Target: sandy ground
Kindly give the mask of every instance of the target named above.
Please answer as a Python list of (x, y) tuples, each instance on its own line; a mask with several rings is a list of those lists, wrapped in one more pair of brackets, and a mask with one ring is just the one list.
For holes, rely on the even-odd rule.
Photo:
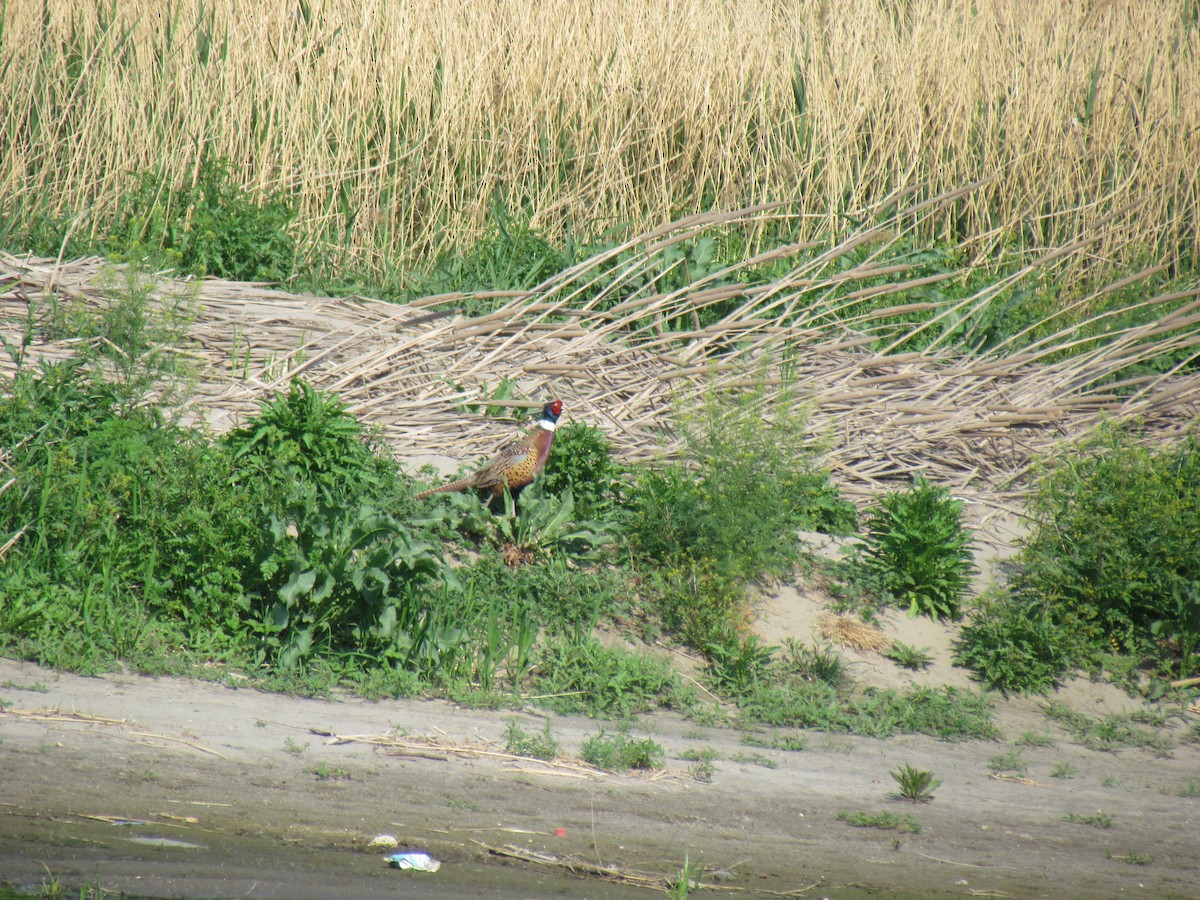
[[(748, 747), (738, 730), (702, 727), (671, 714), (642, 717), (633, 735), (650, 735), (666, 749), (668, 772), (652, 777), (596, 774), (515, 762), (502, 756), (402, 755), (362, 742), (337, 742), (328, 736), (431, 736), (439, 741), (500, 752), (509, 720), (537, 732), (544, 721), (531, 713), (466, 710), (444, 702), (297, 699), (209, 682), (123, 675), (83, 678), (0, 659), (0, 866), (0, 884), (36, 885), (51, 875), (69, 886), (89, 883), (142, 896), (217, 897), (654, 897), (654, 891), (568, 876), (560, 869), (496, 857), (486, 847), (513, 846), (654, 875), (669, 876), (687, 859), (705, 866), (704, 880), (738, 895), (796, 891), (811, 897), (928, 896), (1195, 898), (1200, 895), (1200, 799), (1179, 794), (1200, 776), (1200, 748), (1182, 743), (1165, 756), (1132, 749), (1109, 753), (1084, 748), (1044, 718), (1036, 700), (1005, 700), (997, 706), (1002, 742), (948, 743), (918, 736), (876, 740), (818, 733), (761, 733), (759, 737), (804, 737), (800, 752)], [(968, 684), (964, 673), (949, 666), (949, 636), (943, 627), (897, 614), (884, 621), (890, 634), (935, 652), (935, 666), (920, 675), (904, 674), (887, 659), (847, 653), (860, 683)], [(757, 628), (768, 640), (808, 639), (824, 599), (785, 585), (761, 606)], [(444, 863), (436, 875), (397, 872), (366, 844), (378, 833), (394, 834), (403, 847), (426, 848)], [(932, 803), (915, 806), (891, 798), (892, 770), (904, 763), (933, 771), (943, 782)], [(1074, 681), (1058, 694), (1074, 708), (1096, 714), (1132, 709), (1137, 702), (1109, 686)], [(988, 762), (1026, 731), (1049, 733), (1053, 746), (1023, 748), (1025, 781), (996, 779)], [(849, 827), (837, 813), (859, 811), (913, 814), (923, 827), (918, 835)], [(551, 725), (564, 753), (572, 754), (605, 723), (555, 716)], [(712, 783), (691, 779), (684, 753), (709, 748), (719, 754)], [(1066, 822), (1067, 814), (1088, 815), (1111, 814), (1109, 829)], [(1070, 779), (1050, 776), (1062, 763), (1073, 767)]]

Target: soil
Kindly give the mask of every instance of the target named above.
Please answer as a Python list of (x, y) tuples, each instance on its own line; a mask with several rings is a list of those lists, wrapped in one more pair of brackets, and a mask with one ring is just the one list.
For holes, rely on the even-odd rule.
[[(1165, 755), (1137, 748), (1108, 753), (1080, 746), (1044, 716), (1037, 699), (999, 699), (995, 716), (1005, 740), (952, 743), (918, 736), (878, 740), (820, 733), (761, 732), (758, 738), (802, 738), (799, 752), (748, 747), (741, 730), (701, 726), (669, 712), (641, 717), (632, 733), (651, 737), (666, 749), (665, 772), (615, 775), (504, 758), (505, 730), (514, 718), (531, 734), (545, 722), (532, 712), (466, 710), (444, 701), (307, 700), (241, 688), (227, 675), (222, 682), (119, 674), (82, 678), (0, 659), (0, 883), (30, 887), (55, 878), (73, 891), (84, 885), (154, 897), (629, 897), (662, 895), (651, 888), (611, 884), (549, 864), (522, 862), (487, 849), (508, 847), (668, 879), (687, 861), (704, 866), (704, 883), (736, 895), (968, 897), (1200, 897), (1199, 802), (1200, 746), (1179, 742)], [(933, 653), (930, 670), (911, 675), (882, 657), (846, 651), (856, 680), (865, 684), (970, 684), (964, 672), (950, 665), (950, 630), (944, 626), (895, 614), (882, 623), (889, 634)], [(826, 598), (801, 587), (784, 585), (762, 604), (756, 626), (765, 640), (809, 639)], [(1076, 680), (1060, 689), (1056, 699), (1095, 715), (1132, 710), (1139, 702), (1111, 686)], [(381, 832), (395, 836), (401, 848), (422, 848), (443, 862), (437, 873), (396, 872), (368, 842)], [(943, 780), (932, 802), (914, 805), (893, 798), (890, 772), (906, 762)], [(837, 818), (842, 811), (913, 815), (923, 827), (917, 835), (850, 826)], [(568, 755), (606, 724), (584, 718), (553, 717), (552, 731)], [(332, 736), (428, 738), (442, 748), (419, 754)], [(685, 753), (710, 748), (718, 753), (711, 784), (693, 779)], [(1023, 777), (995, 778), (989, 760), (1018, 748), (1027, 769)], [(1025, 731), (1049, 735), (1052, 746), (1014, 748)], [(1108, 828), (1065, 821), (1100, 811), (1112, 817)], [(446, 753), (448, 745), (498, 753)], [(1189, 725), (1167, 727), (1168, 740)], [(1071, 777), (1051, 777), (1065, 765)]]

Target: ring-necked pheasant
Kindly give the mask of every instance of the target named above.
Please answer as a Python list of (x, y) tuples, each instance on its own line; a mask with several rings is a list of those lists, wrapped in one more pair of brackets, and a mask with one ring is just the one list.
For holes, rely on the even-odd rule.
[(557, 421), (562, 411), (562, 401), (555, 400), (544, 405), (538, 424), (522, 438), (506, 445), (486, 464), (468, 477), (419, 493), (416, 499), (421, 499), (437, 493), (463, 491), (473, 488), (485, 493), (484, 500), (492, 509), (503, 496), (506, 487), (515, 500), (521, 491), (535, 480), (542, 471), (549, 456), (553, 442)]

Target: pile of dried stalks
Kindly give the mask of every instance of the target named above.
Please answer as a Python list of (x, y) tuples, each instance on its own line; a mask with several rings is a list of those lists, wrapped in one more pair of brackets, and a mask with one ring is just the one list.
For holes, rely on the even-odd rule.
[[(854, 293), (891, 294), (912, 286), (901, 267), (885, 265), (888, 250), (902, 228), (896, 222), (861, 231), (820, 253), (803, 255), (789, 275), (763, 287), (739, 286), (726, 271), (677, 293), (653, 293), (653, 280), (638, 277), (656, 267), (667, 247), (716, 227), (771, 214), (766, 207), (678, 222), (581, 263), (528, 293), (511, 295), (497, 312), (472, 318), (435, 311), (462, 298), (439, 295), (403, 307), (369, 300), (298, 296), (247, 283), (160, 281), (158, 292), (190, 295), (194, 313), (184, 354), (195, 359), (200, 374), (189, 412), (221, 432), (255, 411), (257, 402), (298, 376), (339, 393), (357, 416), (380, 428), (401, 457), (441, 454), (467, 461), (487, 453), (515, 431), (512, 423), (457, 411), (456, 403), (483, 400), (504, 378), (516, 382), (515, 407), (538, 407), (550, 396), (564, 399), (567, 421), (586, 421), (607, 433), (625, 459), (650, 459), (678, 448), (669, 426), (672, 403), (692, 403), (709, 388), (736, 389), (763, 382), (779, 392), (792, 383), (811, 410), (812, 433), (832, 439), (827, 461), (852, 499), (921, 473), (981, 502), (973, 518), (1013, 498), (1035, 458), (1111, 419), (1138, 417), (1157, 435), (1177, 434), (1200, 414), (1200, 376), (1183, 368), (1200, 354), (1200, 289), (1152, 298), (1144, 303), (1184, 303), (1152, 325), (1124, 329), (1064, 360), (1046, 361), (1076, 339), (1070, 328), (1018, 352), (1005, 347), (966, 355), (934, 345), (921, 353), (890, 353), (868, 350), (871, 322), (840, 321), (830, 288), (887, 275), (888, 284)], [(52, 300), (105, 304), (106, 263), (93, 259), (68, 262), (0, 256), (0, 330), (15, 345), (29, 331), (24, 365), (75, 353), (72, 341), (44, 341), (28, 323)], [(1183, 349), (1183, 363), (1158, 375), (1127, 380), (1118, 394), (1109, 378), (1134, 363)], [(714, 325), (672, 332), (666, 322), (731, 298), (736, 309)], [(977, 315), (1006, 286), (1004, 281), (943, 309), (928, 303), (936, 318)], [(1088, 249), (1099, 235), (1030, 262), (1026, 274)], [(863, 245), (873, 248), (863, 261), (843, 271), (837, 261)], [(928, 203), (905, 212), (905, 225), (917, 221)], [(1125, 284), (1156, 273), (1149, 268), (1123, 280)], [(0, 372), (10, 376), (16, 363), (5, 357)], [(781, 248), (768, 256), (793, 254), (796, 248)]]
[(820, 636), (833, 643), (862, 652), (884, 653), (892, 646), (892, 640), (880, 629), (865, 622), (858, 615), (842, 614), (823, 614), (818, 620), (817, 625)]

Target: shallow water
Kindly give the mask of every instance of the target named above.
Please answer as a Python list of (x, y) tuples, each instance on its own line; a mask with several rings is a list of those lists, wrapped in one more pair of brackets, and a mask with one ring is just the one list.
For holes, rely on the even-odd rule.
[[(436, 874), (391, 870), (381, 853), (362, 853), (333, 848), (312, 848), (250, 835), (232, 835), (189, 828), (188, 835), (197, 841), (185, 841), (163, 835), (161, 825), (112, 825), (100, 822), (35, 819), (25, 819), (22, 836), (0, 836), (0, 900), (28, 900), (56, 879), (67, 898), (96, 887), (126, 898), (288, 898), (300, 900), (345, 896), (370, 900), (400, 896), (422, 900), (437, 898), (581, 898), (621, 900), (664, 896), (659, 891), (571, 876), (550, 868), (448, 858)], [(821, 885), (807, 896), (843, 900), (883, 896), (905, 899), (932, 896), (934, 892), (896, 893), (852, 886), (838, 887)]]

